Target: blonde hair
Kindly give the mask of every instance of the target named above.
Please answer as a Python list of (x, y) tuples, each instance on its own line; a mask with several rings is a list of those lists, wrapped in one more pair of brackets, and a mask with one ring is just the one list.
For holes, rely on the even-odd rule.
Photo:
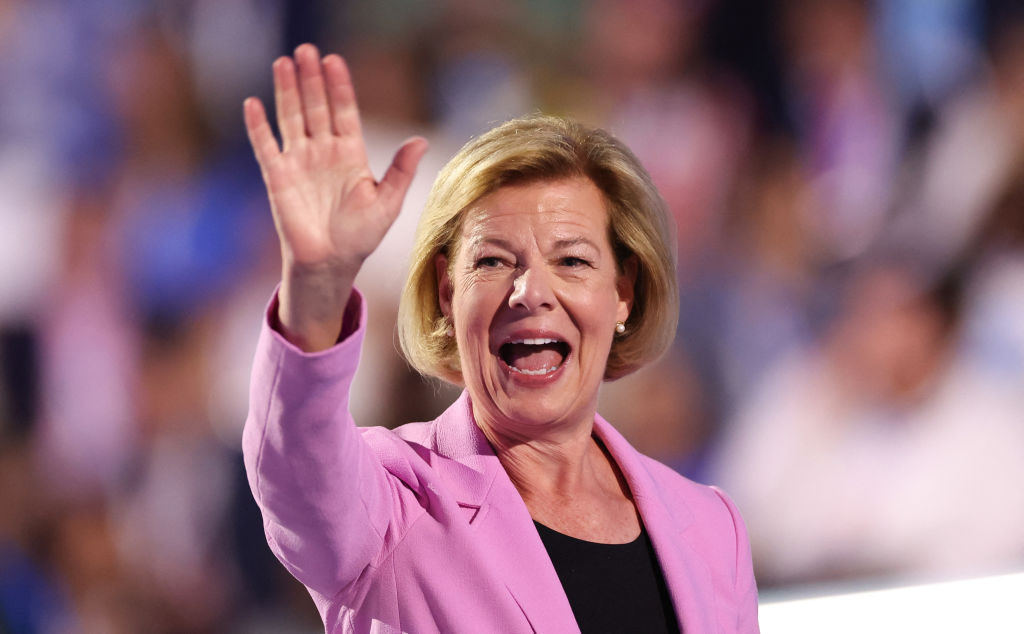
[(506, 122), (467, 143), (441, 171), (432, 188), (418, 226), (409, 271), (399, 306), (398, 330), (401, 347), (410, 364), (422, 374), (438, 377), (458, 385), (463, 383), (456, 340), (446, 334), (452, 324), (440, 309), (435, 258), (440, 253), (454, 259), (465, 211), (480, 198), (504, 186), (583, 176), (592, 181), (605, 197), (609, 219), (609, 238), (620, 268), (627, 258), (634, 258), (637, 270), (633, 303), (625, 333), (614, 339), (604, 373), (606, 379), (621, 378), (659, 357), (673, 341), (678, 315), (678, 293), (676, 275), (675, 232), (664, 202), (641, 163), (624, 144), (606, 132), (565, 118), (537, 115)]

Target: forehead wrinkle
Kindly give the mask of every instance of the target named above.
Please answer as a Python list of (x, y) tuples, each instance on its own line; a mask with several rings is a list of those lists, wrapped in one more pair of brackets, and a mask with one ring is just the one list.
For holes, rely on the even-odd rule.
[(482, 235), (478, 233), (470, 238), (467, 242), (469, 248), (474, 248), (483, 245), (493, 245), (508, 251), (514, 250), (512, 243), (500, 237), (494, 237)]
[[(535, 233), (528, 228), (517, 224), (510, 231), (507, 227), (495, 226), (496, 220), (517, 212), (497, 212), (478, 208), (473, 215), (469, 217), (464, 225), (462, 242), (468, 250), (477, 248), (483, 245), (493, 245), (509, 251), (516, 251), (517, 238)], [(528, 241), (535, 241), (531, 236)]]
[[(512, 253), (517, 250), (515, 245), (504, 237), (496, 236), (489, 236), (475, 232), (466, 242), (468, 249), (474, 250), (484, 245), (492, 245)], [(557, 238), (550, 242), (548, 249), (554, 251), (568, 249), (580, 245), (596, 250), (600, 250), (600, 246), (591, 239), (582, 235), (576, 235), (567, 237)], [(532, 236), (530, 241), (541, 246), (536, 236)]]
[[(515, 252), (519, 237), (540, 247), (542, 239), (548, 243), (548, 249), (558, 249), (584, 244), (600, 250), (599, 239), (607, 237), (609, 218), (605, 199), (601, 198), (601, 216), (599, 220), (590, 213), (570, 203), (571, 195), (556, 194), (545, 196), (530, 208), (500, 206), (495, 207), (490, 204), (477, 205), (467, 209), (460, 242), (466, 249), (473, 249), (486, 244), (491, 244)], [(527, 223), (516, 222), (511, 230), (503, 226), (504, 220), (509, 217), (528, 217)], [(597, 232), (593, 238), (587, 236)], [(512, 240), (506, 239), (511, 234)], [(537, 231), (545, 227), (549, 229)]]
[(596, 249), (600, 248), (592, 240), (584, 236), (577, 236), (577, 237), (557, 239), (552, 246), (555, 249), (563, 249), (572, 247), (581, 244)]

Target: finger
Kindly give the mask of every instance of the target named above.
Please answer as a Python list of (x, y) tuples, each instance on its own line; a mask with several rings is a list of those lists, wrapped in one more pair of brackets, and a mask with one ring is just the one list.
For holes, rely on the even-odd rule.
[(278, 124), (282, 137), (284, 150), (288, 148), (305, 138), (305, 126), (303, 120), (301, 102), (299, 94), (295, 65), (289, 57), (280, 57), (273, 63), (273, 70), (275, 90), (275, 101)]
[(323, 64), (327, 90), (330, 104), (331, 118), (335, 133), (341, 136), (359, 135), (361, 130), (360, 120), (354, 87), (348, 67), (340, 56), (333, 54), (325, 57)]
[(243, 102), (243, 111), (245, 124), (250, 143), (261, 168), (265, 170), (267, 165), (280, 154), (280, 149), (268, 122), (264, 106), (258, 98), (250, 97)]
[(415, 174), (416, 169), (428, 147), (427, 141), (421, 137), (414, 137), (405, 141), (396, 154), (391, 164), (385, 173), (379, 185), (378, 193), (385, 208), (393, 210), (397, 214)]
[(330, 133), (330, 115), (319, 53), (316, 47), (311, 44), (302, 44), (295, 50), (295, 56), (298, 67), (298, 78), (303, 111), (305, 118), (305, 128), (310, 136)]

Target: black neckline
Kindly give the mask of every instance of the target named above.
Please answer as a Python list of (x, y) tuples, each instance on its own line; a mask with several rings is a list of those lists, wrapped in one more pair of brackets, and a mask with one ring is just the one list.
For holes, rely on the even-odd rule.
[(556, 539), (561, 539), (571, 543), (602, 548), (613, 548), (634, 547), (645, 542), (646, 530), (642, 523), (639, 535), (633, 541), (622, 543), (605, 543), (586, 540), (574, 537), (555, 530), (535, 520), (533, 520), (538, 532), (549, 536)]

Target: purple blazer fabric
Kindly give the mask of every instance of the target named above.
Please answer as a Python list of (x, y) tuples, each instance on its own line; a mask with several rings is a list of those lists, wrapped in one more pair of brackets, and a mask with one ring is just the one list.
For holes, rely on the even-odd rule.
[[(435, 421), (405, 425), (395, 430), (355, 427), (348, 410), (349, 391), (358, 363), (367, 312), (360, 297), (354, 293), (348, 312), (349, 335), (330, 350), (306, 355), (268, 326), (276, 311), (276, 298), (272, 301), (259, 340), (252, 376), (249, 414), (243, 440), (245, 462), (252, 491), (262, 511), (268, 544), (287, 569), (308, 588), (329, 632), (433, 633), (530, 632), (561, 634), (579, 631), (564, 591), (524, 503), (472, 416), (470, 399), (466, 392)], [(636, 452), (610, 424), (597, 416), (594, 428), (623, 472), (652, 541), (684, 632), (691, 634), (758, 633), (756, 592), (746, 531), (735, 505), (718, 490), (689, 481), (665, 466)]]

